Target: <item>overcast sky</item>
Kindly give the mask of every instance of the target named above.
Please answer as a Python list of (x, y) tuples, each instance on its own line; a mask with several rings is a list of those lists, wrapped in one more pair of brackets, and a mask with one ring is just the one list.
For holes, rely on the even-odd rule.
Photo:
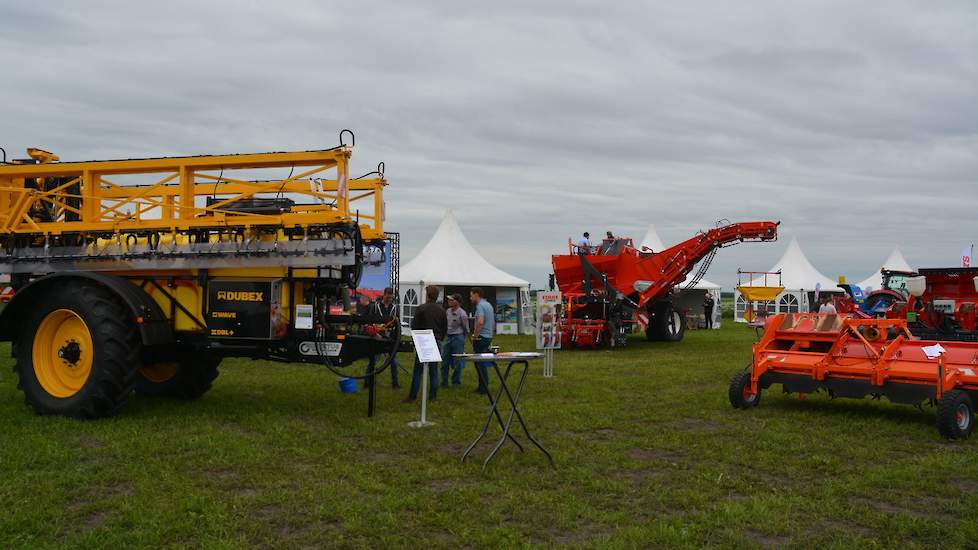
[(49, 148), (66, 160), (334, 147), (340, 128), (356, 130), (353, 172), (368, 171), (383, 159), (388, 174), (388, 227), (402, 233), (403, 257), (410, 259), (432, 234), (446, 208), (453, 208), (470, 240), (491, 261), (540, 287), (546, 282), (550, 254), (564, 249), (567, 238), (586, 230), (641, 236), (652, 222), (668, 246), (721, 218), (782, 220), (780, 243), (743, 245), (721, 251), (707, 277), (726, 286), (736, 281), (736, 268), (762, 270), (774, 264), (793, 235), (823, 274), (863, 279), (898, 245), (913, 266), (957, 265), (962, 248), (978, 238), (978, 2), (579, 2), (561, 0), (550, 2), (263, 2), (2, 2), (0, 10), (0, 146), (16, 153), (31, 145)]

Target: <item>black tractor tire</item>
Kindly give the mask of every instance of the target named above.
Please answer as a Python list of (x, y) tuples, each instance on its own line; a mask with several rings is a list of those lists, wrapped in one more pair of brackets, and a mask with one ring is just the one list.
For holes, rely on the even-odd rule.
[(116, 294), (98, 284), (76, 280), (65, 282), (40, 295), (37, 304), (26, 311), (21, 330), (15, 342), (16, 363), (14, 368), (19, 377), (18, 386), (24, 393), (26, 402), (38, 415), (57, 415), (78, 418), (96, 418), (114, 416), (124, 407), (132, 393), (140, 363), (141, 342), (135, 323), (130, 322), (130, 310)]
[(974, 407), (972, 399), (964, 390), (951, 390), (944, 393), (937, 405), (937, 429), (942, 436), (948, 439), (966, 439), (972, 434), (974, 420)]
[(686, 321), (682, 315), (671, 303), (665, 302), (661, 302), (654, 306), (650, 320), (650, 324), (655, 340), (671, 342), (677, 342), (683, 339), (686, 327)]
[(165, 396), (188, 400), (196, 400), (212, 388), (213, 382), (219, 374), (219, 365), (221, 361), (221, 357), (211, 354), (203, 353), (171, 362), (158, 363), (141, 368), (137, 377), (135, 389), (138, 394), (150, 396)]
[(745, 409), (755, 407), (759, 404), (761, 397), (760, 388), (756, 395), (751, 396), (745, 395), (750, 386), (751, 378), (751, 373), (748, 371), (743, 371), (738, 373), (731, 379), (728, 390), (728, 397), (731, 404), (734, 408)]

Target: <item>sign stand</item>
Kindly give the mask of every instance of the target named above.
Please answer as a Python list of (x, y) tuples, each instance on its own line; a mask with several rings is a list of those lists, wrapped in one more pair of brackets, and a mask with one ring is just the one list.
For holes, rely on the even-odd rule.
[(408, 423), (409, 427), (419, 428), (430, 425), (435, 424), (435, 423), (427, 420), (428, 381), (429, 373), (429, 363), (426, 362), (422, 364), (423, 370), (423, 376), (421, 392), (422, 392), (421, 401), (421, 417), (419, 421), (413, 421)]
[(561, 347), (561, 335), (562, 297), (561, 292), (552, 290), (538, 292), (537, 301), (536, 348), (543, 351), (544, 364), (543, 369), (543, 378), (554, 378), (554, 349)]
[(427, 420), (427, 406), (430, 363), (439, 363), (442, 360), (438, 343), (434, 336), (433, 331), (429, 330), (412, 330), (412, 337), (418, 359), (422, 364), (421, 411), (421, 417), (419, 421), (413, 421), (408, 423), (409, 427), (421, 428), (435, 423)]

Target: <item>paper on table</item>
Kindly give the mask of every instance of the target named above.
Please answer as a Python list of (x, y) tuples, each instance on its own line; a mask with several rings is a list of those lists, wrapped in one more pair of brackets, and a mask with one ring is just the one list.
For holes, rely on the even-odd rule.
[(946, 352), (946, 348), (943, 348), (939, 343), (934, 345), (922, 347), (921, 349), (926, 355), (928, 359), (933, 359), (937, 357), (942, 353)]

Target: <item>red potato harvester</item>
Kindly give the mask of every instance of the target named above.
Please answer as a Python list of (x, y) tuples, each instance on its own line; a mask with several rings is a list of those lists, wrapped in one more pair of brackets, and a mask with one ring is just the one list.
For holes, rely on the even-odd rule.
[(685, 331), (685, 320), (669, 299), (671, 291), (682, 282), (699, 262), (698, 270), (686, 287), (691, 287), (703, 277), (718, 249), (742, 242), (777, 240), (778, 221), (757, 221), (753, 222), (722, 224), (662, 251), (636, 248), (630, 238), (606, 239), (593, 250), (583, 251), (569, 241), (568, 254), (552, 256), (554, 277), (565, 301), (564, 313), (561, 320), (561, 347), (579, 347), (592, 348), (604, 345), (623, 346), (636, 323), (645, 327), (648, 340), (680, 341)]
[(918, 340), (909, 332), (905, 319), (862, 319), (849, 314), (779, 314), (769, 319), (762, 337), (754, 347), (751, 367), (733, 377), (728, 390), (729, 399), (734, 408), (747, 409), (759, 404), (762, 390), (781, 383), (783, 392), (805, 394), (824, 390), (832, 397), (864, 398), (885, 396), (895, 403), (919, 405), (928, 402), (937, 406), (937, 428), (942, 436), (952, 439), (965, 439), (972, 433), (974, 404), (978, 396), (978, 342)]

